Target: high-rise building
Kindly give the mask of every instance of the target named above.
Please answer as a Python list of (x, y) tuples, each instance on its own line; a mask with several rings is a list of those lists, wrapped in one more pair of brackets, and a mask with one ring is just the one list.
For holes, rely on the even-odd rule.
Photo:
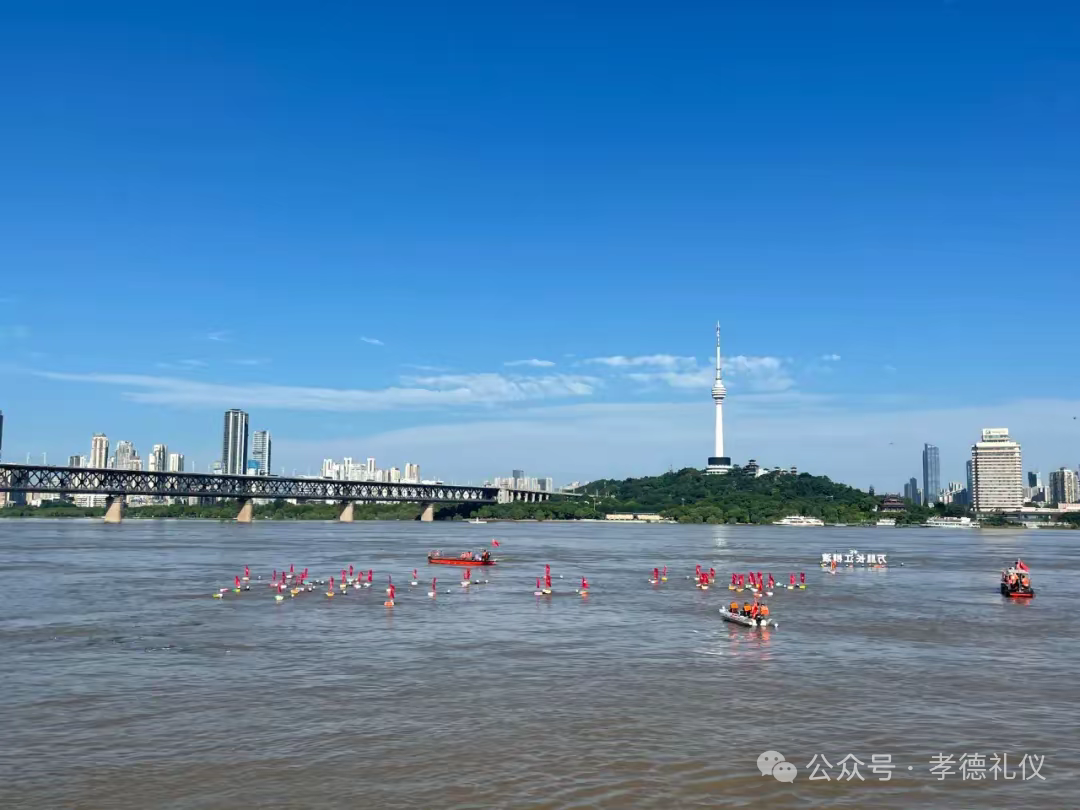
[(1029, 488), (1038, 488), (1042, 486), (1041, 475), (1039, 471), (1029, 471), (1027, 474), (1027, 482)]
[(85, 466), (85, 457), (80, 455), (70, 455), (67, 467), (79, 468)]
[(171, 453), (168, 455), (167, 466), (167, 472), (184, 472), (185, 466), (185, 457), (183, 454), (175, 453)]
[(404, 468), (403, 481), (410, 483), (418, 483), (420, 479), (419, 465), (412, 463), (406, 462)]
[(725, 456), (724, 447), (723, 416), (723, 403), (726, 397), (726, 388), (722, 380), (720, 330), (720, 325), (717, 321), (716, 328), (716, 349), (714, 385), (711, 394), (715, 407), (715, 420), (714, 453), (709, 457), (706, 470), (706, 474), (725, 474), (730, 471), (732, 467), (730, 457)]
[(939, 447), (926, 443), (922, 455), (923, 483), (923, 490), (924, 500), (927, 505), (932, 505), (938, 500), (940, 489), (940, 470)]
[(253, 459), (257, 464), (257, 474), (263, 476), (270, 475), (272, 446), (271, 433), (267, 430), (254, 431), (253, 438)]
[(1080, 488), (1076, 471), (1062, 466), (1059, 470), (1052, 471), (1049, 476), (1050, 501), (1059, 504), (1070, 504), (1080, 502)]
[(167, 468), (168, 453), (166, 445), (162, 444), (155, 444), (147, 460), (147, 470), (153, 472), (164, 472)]
[(918, 482), (916, 478), (912, 477), (904, 486), (904, 497), (916, 505), (920, 503)]
[(109, 449), (109, 441), (105, 435), (100, 433), (94, 435), (92, 439), (92, 446), (89, 467), (97, 469), (103, 469), (108, 467)]
[(128, 470), (133, 469), (132, 462), (138, 457), (134, 446), (132, 442), (124, 440), (120, 440), (116, 443), (115, 454), (115, 468), (119, 470)]
[(249, 431), (248, 426), (248, 413), (238, 409), (229, 409), (224, 415), (223, 445), (222, 456), (222, 468), (224, 474), (243, 475), (245, 471), (248, 452)]
[(389, 471), (389, 483), (397, 483), (401, 482), (401, 470), (395, 466), (392, 466)]
[(1001, 510), (1019, 510), (1023, 504), (1023, 478), (1021, 448), (1019, 444), (1010, 438), (1007, 428), (991, 428), (982, 430), (981, 440), (972, 446), (972, 490), (973, 508), (978, 512)]
[(377, 474), (376, 459), (370, 456), (366, 461), (366, 466), (367, 480), (371, 480), (373, 481), (377, 479)]

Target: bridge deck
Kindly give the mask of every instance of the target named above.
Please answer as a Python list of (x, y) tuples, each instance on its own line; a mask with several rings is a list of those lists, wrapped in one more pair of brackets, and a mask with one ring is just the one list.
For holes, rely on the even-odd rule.
[(494, 503), (500, 500), (547, 500), (553, 493), (529, 490), (503, 490), (496, 487), (409, 483), (387, 483), (287, 477), (219, 475), (198, 473), (156, 472), (9, 464), (0, 464), (0, 491), (19, 492), (177, 497), (253, 498), (276, 499), (445, 503)]

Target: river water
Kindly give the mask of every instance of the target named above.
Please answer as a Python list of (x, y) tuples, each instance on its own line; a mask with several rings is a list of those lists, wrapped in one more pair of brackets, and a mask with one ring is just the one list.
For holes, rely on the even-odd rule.
[[(1063, 808), (1080, 806), (1080, 615), (1074, 601), (1080, 574), (1080, 533), (1048, 531), (507, 524), (126, 522), (3, 520), (0, 524), (0, 564), (4, 585), (0, 624), (0, 774), (5, 808), (385, 808), (593, 808), (747, 807), (796, 808)], [(380, 586), (329, 599), (319, 591), (277, 603), (266, 585), (216, 601), (211, 594), (249, 564), (253, 578), (290, 565), (327, 577), (352, 563), (398, 585), (397, 607), (387, 610)], [(776, 630), (747, 630), (718, 620), (732, 570), (807, 573), (807, 590), (779, 590), (770, 601)], [(462, 590), (459, 570), (423, 564), (427, 549), (480, 548), (498, 536), (500, 566), (473, 572), (487, 582)], [(999, 568), (1019, 555), (1033, 567), (1037, 597), (1028, 604), (1008, 603), (996, 590)], [(853, 549), (890, 555), (888, 570), (820, 570), (820, 552)], [(799, 772), (792, 784), (758, 772), (758, 755), (778, 750)], [(722, 586), (700, 592), (685, 578), (698, 563), (717, 570)], [(532, 594), (545, 563), (552, 564), (555, 594), (549, 598)], [(653, 566), (669, 567), (669, 582), (655, 588), (646, 581)], [(894, 769), (872, 773), (873, 756), (890, 758)], [(583, 573), (593, 587), (587, 599), (574, 593)], [(427, 598), (433, 574), (442, 593)], [(424, 585), (407, 585), (415, 566)]]

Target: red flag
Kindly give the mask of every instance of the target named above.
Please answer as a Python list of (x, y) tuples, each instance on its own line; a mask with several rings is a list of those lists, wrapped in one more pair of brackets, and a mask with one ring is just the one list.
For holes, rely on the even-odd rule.
[(501, 545), (500, 544), (497, 540), (493, 539), (492, 542), (492, 546), (494, 547), (498, 547)]

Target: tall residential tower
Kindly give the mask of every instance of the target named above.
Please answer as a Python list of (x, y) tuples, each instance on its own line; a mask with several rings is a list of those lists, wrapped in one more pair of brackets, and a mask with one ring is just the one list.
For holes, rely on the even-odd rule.
[(105, 434), (94, 434), (92, 441), (92, 446), (89, 467), (97, 469), (102, 469), (107, 468), (109, 452), (109, 441)]
[(223, 474), (238, 475), (245, 475), (247, 462), (249, 433), (248, 426), (248, 413), (238, 409), (230, 409), (224, 413), (223, 447), (221, 461)]
[(924, 449), (922, 455), (923, 501), (925, 505), (932, 505), (938, 501), (941, 488), (940, 481), (940, 463), (939, 448), (931, 444), (924, 444)]
[(724, 474), (730, 471), (732, 465), (729, 457), (724, 455), (723, 404), (726, 397), (726, 389), (722, 380), (720, 334), (720, 325), (717, 321), (716, 330), (716, 354), (715, 377), (714, 385), (712, 389), (712, 398), (715, 404), (715, 437), (714, 454), (709, 457), (706, 474)]
[(252, 455), (253, 459), (257, 464), (257, 474), (261, 476), (267, 476), (271, 474), (272, 452), (272, 444), (271, 435), (268, 430), (260, 430), (253, 433), (253, 448)]

